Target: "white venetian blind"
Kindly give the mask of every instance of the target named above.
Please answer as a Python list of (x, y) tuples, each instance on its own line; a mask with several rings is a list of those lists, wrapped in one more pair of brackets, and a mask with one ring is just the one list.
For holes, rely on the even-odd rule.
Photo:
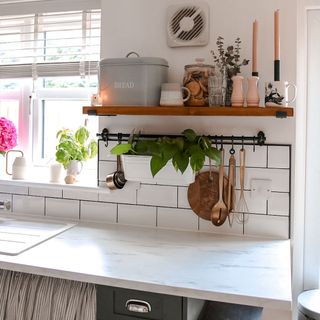
[(0, 78), (7, 78), (49, 76), (57, 76), (61, 75), (68, 76), (79, 75), (83, 76), (89, 73), (97, 73), (97, 65), (100, 58), (100, 39), (101, 11), (97, 9), (91, 10), (65, 12), (57, 12), (9, 16), (0, 17)]

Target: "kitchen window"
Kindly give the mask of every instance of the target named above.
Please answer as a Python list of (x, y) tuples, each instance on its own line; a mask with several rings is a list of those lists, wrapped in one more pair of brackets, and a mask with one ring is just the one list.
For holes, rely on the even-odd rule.
[(81, 10), (4, 16), (0, 18), (0, 115), (8, 118), (14, 122), (17, 128), (19, 141), (18, 149), (22, 149), (35, 164), (46, 164), (54, 158), (56, 142), (56, 132), (63, 127), (73, 129), (86, 124), (93, 136), (98, 130), (96, 119), (90, 119), (90, 124), (82, 112), (82, 105), (88, 105), (92, 94), (97, 92), (97, 68), (100, 57), (100, 33), (101, 13), (99, 9)]

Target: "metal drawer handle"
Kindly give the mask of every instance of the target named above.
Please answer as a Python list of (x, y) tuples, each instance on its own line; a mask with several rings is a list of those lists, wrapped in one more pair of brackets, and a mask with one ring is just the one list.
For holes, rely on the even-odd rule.
[(10, 210), (11, 206), (11, 202), (9, 201), (0, 201), (0, 210)]
[(146, 313), (152, 312), (151, 311), (151, 306), (148, 302), (140, 300), (132, 299), (129, 300), (128, 299), (125, 305), (126, 309), (131, 312)]

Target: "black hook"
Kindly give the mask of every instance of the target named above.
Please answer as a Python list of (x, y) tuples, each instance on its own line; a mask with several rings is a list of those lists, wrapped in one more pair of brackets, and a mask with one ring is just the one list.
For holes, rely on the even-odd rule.
[(223, 150), (223, 135), (221, 135), (220, 138), (220, 150)]
[(255, 140), (256, 138), (254, 135), (253, 140), (253, 151), (254, 153), (256, 149), (255, 146), (256, 148), (255, 142), (256, 144)]
[(118, 143), (121, 144), (122, 140), (122, 133), (118, 133)]
[(234, 155), (235, 154), (234, 143), (234, 137), (233, 134), (231, 140), (232, 146), (229, 152), (230, 152), (231, 155)]
[(218, 139), (216, 135), (214, 137), (216, 148), (218, 151)]
[(104, 128), (101, 133), (97, 133), (97, 136), (100, 136), (102, 140), (106, 142), (105, 145), (107, 148), (108, 146), (109, 136), (109, 132), (107, 128)]

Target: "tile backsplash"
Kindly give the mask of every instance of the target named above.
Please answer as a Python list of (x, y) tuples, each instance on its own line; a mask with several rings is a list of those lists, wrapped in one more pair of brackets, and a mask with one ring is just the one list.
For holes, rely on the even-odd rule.
[[(209, 221), (201, 219), (191, 210), (187, 197), (188, 186), (182, 185), (165, 185), (128, 182), (122, 190), (108, 192), (99, 192), (98, 189), (86, 190), (67, 188), (60, 186), (55, 187), (31, 186), (17, 186), (0, 183), (0, 201), (7, 200), (12, 201), (12, 211), (18, 213), (47, 216), (52, 218), (125, 224), (145, 226), (227, 234), (267, 236), (284, 239), (289, 238), (290, 222), (290, 145), (279, 146), (265, 145), (266, 146), (256, 146), (255, 153), (250, 145), (246, 149), (245, 196), (250, 213), (246, 217), (246, 223), (240, 223), (242, 216), (235, 214), (231, 227), (227, 221), (222, 227), (216, 227)], [(99, 141), (98, 177), (100, 187), (105, 186), (105, 177), (116, 170), (116, 158), (109, 153), (114, 144), (110, 142), (107, 148), (104, 142)], [(266, 179), (271, 180), (271, 197), (267, 200), (251, 196), (251, 179)], [(237, 175), (236, 194), (239, 198), (239, 167), (237, 167)], [(225, 149), (225, 164), (228, 164), (229, 148), (228, 145)], [(235, 146), (236, 151), (237, 165), (239, 165), (238, 151), (241, 147)], [(203, 169), (208, 171), (208, 165)], [(227, 174), (227, 166), (224, 173)]]

